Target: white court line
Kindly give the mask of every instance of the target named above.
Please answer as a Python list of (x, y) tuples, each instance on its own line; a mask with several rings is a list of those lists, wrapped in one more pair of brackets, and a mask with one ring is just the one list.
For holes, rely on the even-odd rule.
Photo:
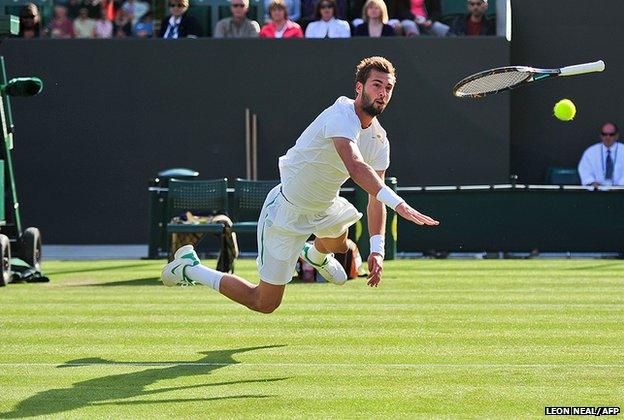
[(243, 367), (247, 366), (256, 367), (311, 367), (366, 368), (384, 368), (401, 369), (410, 368), (414, 369), (423, 368), (531, 368), (544, 368), (548, 369), (557, 368), (624, 368), (624, 364), (477, 364), (402, 364), (366, 363), (362, 364), (352, 363), (260, 363), (238, 362), (222, 363), (200, 362), (118, 362), (69, 363), (67, 364), (59, 363), (24, 363), (20, 362), (12, 363), (0, 363), (0, 367), (76, 367), (99, 366), (124, 367), (146, 367), (195, 366), (199, 367), (208, 366), (238, 366)]

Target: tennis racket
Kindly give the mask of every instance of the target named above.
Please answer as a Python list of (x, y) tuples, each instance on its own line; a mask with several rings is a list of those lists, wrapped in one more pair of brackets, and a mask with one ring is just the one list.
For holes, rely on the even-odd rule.
[(595, 62), (576, 65), (565, 67), (558, 69), (540, 69), (522, 66), (514, 66), (502, 67), (488, 70), (477, 73), (463, 79), (454, 86), (453, 90), (453, 94), (458, 97), (466, 97), (477, 98), (498, 93), (502, 91), (509, 90), (528, 83), (553, 77), (577, 75), (596, 72), (602, 72), (605, 68), (605, 62), (601, 60)]

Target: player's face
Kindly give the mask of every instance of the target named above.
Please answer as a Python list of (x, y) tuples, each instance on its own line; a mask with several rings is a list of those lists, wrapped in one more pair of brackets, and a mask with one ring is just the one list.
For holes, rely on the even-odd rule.
[(367, 81), (362, 87), (360, 92), (361, 96), (362, 109), (371, 116), (377, 116), (383, 112), (391, 98), (395, 82), (395, 77), (390, 74), (378, 71), (373, 69)]
[(619, 135), (616, 130), (615, 126), (611, 124), (605, 124), (602, 128), (601, 137), (603, 142), (605, 146), (609, 147), (615, 143), (618, 139)]

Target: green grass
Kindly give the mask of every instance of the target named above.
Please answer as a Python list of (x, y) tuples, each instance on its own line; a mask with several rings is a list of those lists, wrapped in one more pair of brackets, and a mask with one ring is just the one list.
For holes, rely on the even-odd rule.
[[(45, 271), (53, 280), (48, 284), (12, 284), (0, 291), (0, 418), (32, 416), (98, 418), (245, 418), (256, 417), (289, 418), (484, 417), (535, 417), (543, 415), (545, 406), (622, 406), (624, 398), (624, 262), (603, 260), (403, 261), (387, 262), (385, 277), (379, 288), (369, 289), (360, 278), (340, 288), (329, 284), (289, 284), (281, 307), (271, 315), (256, 314), (203, 287), (165, 288), (157, 282), (162, 261), (46, 262)], [(255, 281), (257, 277), (253, 260), (238, 262), (238, 273)]]

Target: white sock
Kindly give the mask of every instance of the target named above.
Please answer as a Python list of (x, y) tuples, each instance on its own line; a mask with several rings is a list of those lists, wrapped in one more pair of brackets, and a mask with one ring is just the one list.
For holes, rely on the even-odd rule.
[(195, 282), (199, 283), (212, 288), (219, 293), (220, 282), (225, 273), (215, 270), (199, 264), (195, 266), (186, 268), (186, 272), (188, 277)]
[(314, 244), (308, 248), (308, 250), (307, 255), (310, 260), (316, 264), (320, 265), (324, 262), (327, 255), (327, 254), (322, 253), (316, 249), (315, 245)]

